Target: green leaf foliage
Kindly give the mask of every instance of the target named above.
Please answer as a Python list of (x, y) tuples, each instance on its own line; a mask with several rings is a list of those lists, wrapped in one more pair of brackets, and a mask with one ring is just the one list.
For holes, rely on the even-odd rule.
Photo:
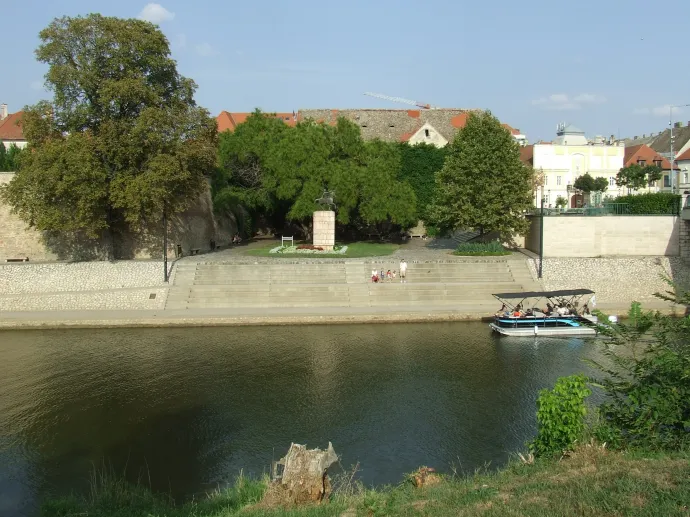
[(396, 144), (400, 147), (401, 161), (400, 179), (407, 182), (414, 190), (417, 200), (418, 217), (427, 223), (428, 211), (433, 202), (436, 187), (435, 174), (442, 169), (447, 152), (447, 147), (440, 148), (430, 144), (422, 143), (411, 145), (407, 143)]
[[(334, 126), (308, 120), (299, 122), (295, 127), (289, 127), (279, 120), (256, 111), (232, 132), (221, 135), (219, 157), (220, 168), (214, 180), (214, 203), (218, 210), (230, 210), (241, 205), (259, 215), (284, 215), (287, 219), (308, 224), (314, 211), (322, 208), (315, 201), (326, 190), (335, 190), (337, 222), (347, 225), (357, 220), (367, 225), (388, 222), (408, 226), (415, 222), (416, 200), (413, 189), (406, 183), (399, 180), (400, 154), (398, 147), (376, 141), (364, 143), (357, 125), (341, 117)], [(273, 217), (273, 222), (278, 226), (281, 217)]]
[(458, 132), (449, 149), (443, 168), (436, 175), (436, 198), (431, 211), (431, 219), (445, 232), (457, 229), (474, 229), (483, 233), (497, 232), (506, 237), (526, 233), (528, 226), (524, 213), (532, 207), (533, 171), (521, 162), (519, 147), (511, 135), (490, 112), (470, 113), (466, 126)]
[(660, 167), (653, 165), (642, 166), (638, 164), (633, 164), (627, 167), (621, 168), (616, 177), (616, 185), (620, 187), (626, 187), (634, 190), (638, 190), (652, 185), (662, 178), (662, 170)]
[(575, 180), (574, 185), (575, 188), (585, 193), (598, 192), (604, 192), (608, 187), (608, 180), (602, 177), (594, 178), (588, 173), (584, 173), (586, 174), (580, 176)]
[(639, 215), (655, 215), (670, 214), (677, 215), (680, 208), (681, 196), (679, 195), (666, 192), (661, 192), (657, 193), (648, 193), (620, 196), (612, 201), (617, 204), (625, 204), (625, 213)]
[(24, 153), (17, 145), (13, 143), (7, 149), (4, 144), (0, 142), (0, 171), (5, 172), (13, 172), (18, 170), (21, 157)]
[(538, 436), (530, 443), (530, 450), (537, 456), (549, 456), (559, 454), (572, 449), (576, 442), (581, 439), (585, 428), (584, 418), (586, 414), (585, 399), (592, 393), (586, 384), (587, 380), (583, 374), (559, 378), (552, 390), (546, 389), (541, 390), (537, 403)]
[(488, 242), (465, 242), (459, 244), (453, 254), (463, 256), (499, 256), (512, 254), (511, 252), (505, 249), (499, 241), (490, 241)]
[[(607, 396), (606, 401), (599, 407), (600, 423), (595, 431), (599, 439), (617, 447), (641, 447), (649, 449), (678, 449), (690, 445), (690, 317), (676, 318), (641, 309), (640, 303), (632, 303), (627, 320), (616, 325), (602, 327), (601, 331), (607, 338), (603, 348), (604, 361), (591, 363), (604, 375), (597, 381)], [(688, 301), (688, 293), (676, 294), (676, 301)]]
[(94, 14), (86, 17), (56, 19), (40, 33), (41, 43), (36, 52), (39, 61), (47, 65), (46, 86), (55, 95), (52, 102), (41, 102), (24, 110), (23, 129), (29, 143), (26, 159), (21, 159), (18, 173), (2, 193), (17, 214), (41, 231), (75, 231), (94, 237), (162, 218), (164, 211), (171, 215), (184, 209), (203, 191), (206, 175), (212, 171), (216, 158), (216, 124), (205, 109), (197, 107), (193, 99), (196, 84), (178, 74), (165, 35), (153, 24), (139, 20), (112, 18)]

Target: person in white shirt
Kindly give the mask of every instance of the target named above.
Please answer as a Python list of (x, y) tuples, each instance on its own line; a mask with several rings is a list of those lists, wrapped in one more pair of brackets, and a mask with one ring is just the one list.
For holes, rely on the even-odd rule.
[(400, 272), (401, 283), (406, 283), (406, 276), (407, 264), (405, 260), (406, 259), (402, 259), (399, 266)]

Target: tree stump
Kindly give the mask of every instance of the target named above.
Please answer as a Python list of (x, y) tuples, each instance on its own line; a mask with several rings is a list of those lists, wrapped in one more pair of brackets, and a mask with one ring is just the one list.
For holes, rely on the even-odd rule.
[(307, 450), (306, 446), (292, 443), (285, 457), (274, 463), (271, 483), (264, 496), (262, 503), (266, 506), (282, 506), (297, 505), (309, 503), (319, 503), (330, 495), (331, 488), (327, 473), (328, 468), (338, 460), (337, 456), (330, 441), (325, 451), (318, 449)]

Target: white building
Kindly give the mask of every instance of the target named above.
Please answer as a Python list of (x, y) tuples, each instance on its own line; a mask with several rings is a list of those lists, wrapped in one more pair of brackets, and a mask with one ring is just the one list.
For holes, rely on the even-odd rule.
[(690, 190), (690, 146), (688, 146), (688, 149), (684, 152), (678, 155), (676, 159), (676, 164), (679, 168), (679, 185), (681, 192), (686, 190)]
[(582, 195), (578, 195), (574, 188), (575, 179), (587, 173), (595, 178), (602, 177), (607, 178), (611, 191), (608, 195), (619, 195), (618, 188), (615, 183), (615, 177), (624, 164), (625, 147), (623, 142), (615, 142), (611, 139), (598, 138), (589, 142), (582, 131), (571, 125), (559, 124), (556, 138), (551, 143), (539, 143), (523, 148), (522, 159), (535, 169), (536, 173), (543, 178), (543, 185), (535, 194), (535, 206), (540, 207), (542, 196), (545, 196), (545, 207), (555, 207), (558, 197), (566, 199), (568, 207), (574, 208), (582, 205), (584, 201)]

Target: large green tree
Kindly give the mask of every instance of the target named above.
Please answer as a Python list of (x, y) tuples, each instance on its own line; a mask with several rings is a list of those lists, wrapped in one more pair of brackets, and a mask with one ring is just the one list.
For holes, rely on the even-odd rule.
[(411, 186), (399, 180), (400, 156), (399, 148), (378, 141), (364, 143), (358, 126), (341, 117), (334, 126), (309, 120), (299, 122), (295, 127), (288, 127), (282, 122), (257, 111), (251, 115), (231, 133), (221, 135), (219, 163), (220, 167), (214, 182), (216, 208), (223, 210), (234, 210), (239, 204), (258, 214), (272, 217), (273, 224), (280, 225), (283, 217), (301, 224), (307, 230), (314, 210), (319, 209), (315, 201), (326, 190), (335, 190), (337, 221), (342, 224), (359, 224), (370, 225), (387, 222), (405, 226), (414, 222), (416, 199)]
[(41, 102), (24, 110), (23, 130), (28, 142), (28, 150), (14, 179), (2, 192), (3, 197), (22, 218), (39, 230), (51, 232), (71, 232), (92, 238), (99, 238), (155, 221), (183, 210), (203, 191), (206, 174), (212, 171), (216, 158), (216, 124), (206, 110), (196, 106), (193, 96), (196, 87), (193, 81), (180, 75), (170, 54), (168, 41), (157, 27), (145, 21), (109, 17), (93, 14), (86, 17), (56, 19), (39, 34), (41, 42), (36, 52), (37, 59), (49, 67), (45, 79), (46, 88), (53, 93), (53, 102)]
[(433, 221), (445, 232), (457, 229), (474, 229), (482, 233), (497, 232), (506, 238), (527, 232), (528, 226), (524, 213), (531, 208), (534, 177), (534, 171), (521, 162), (519, 147), (512, 136), (490, 112), (470, 113), (466, 126), (458, 132), (450, 147), (443, 167), (436, 175), (436, 198), (431, 212)]
[(642, 166), (638, 164), (633, 164), (627, 167), (621, 168), (616, 177), (616, 185), (620, 187), (626, 187), (635, 191), (650, 186), (655, 182), (661, 179), (662, 175), (662, 170), (659, 166), (653, 165)]

